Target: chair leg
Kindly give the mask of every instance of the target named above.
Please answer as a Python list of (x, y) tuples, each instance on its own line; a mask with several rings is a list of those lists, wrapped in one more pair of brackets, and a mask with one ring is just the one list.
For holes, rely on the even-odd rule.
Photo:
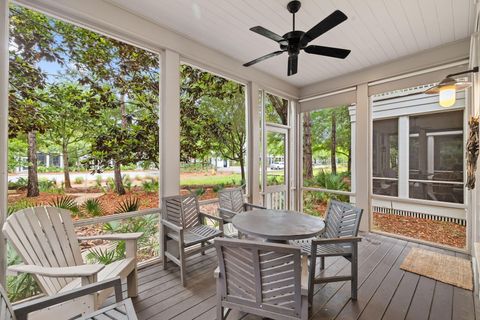
[(186, 287), (187, 283), (186, 282), (186, 270), (185, 253), (182, 241), (180, 241), (179, 244), (179, 250), (180, 270), (181, 282), (183, 287)]
[(225, 319), (224, 316), (224, 308), (220, 305), (222, 304), (217, 304), (217, 318), (215, 319), (219, 320), (223, 320)]
[(314, 285), (316, 266), (316, 257), (312, 255), (310, 258), (310, 262), (308, 278), (308, 305), (311, 309), (313, 302)]
[(325, 257), (320, 257), (320, 270), (324, 270), (325, 268)]
[(205, 249), (203, 249), (205, 246), (205, 242), (202, 242), (201, 245), (202, 250), (201, 251), (201, 255), (205, 255)]
[(351, 270), (351, 274), (352, 278), (351, 283), (351, 296), (352, 300), (357, 300), (357, 296), (358, 278), (358, 245), (356, 241), (352, 246), (352, 251)]
[(162, 233), (161, 238), (162, 236), (161, 254), (162, 259), (163, 269), (166, 270), (168, 266), (168, 260), (165, 254), (165, 252), (167, 249), (167, 240), (166, 231), (164, 227), (162, 229)]
[(131, 271), (129, 275), (127, 277), (127, 283), (128, 297), (132, 298), (138, 296), (138, 274), (136, 266), (135, 269)]

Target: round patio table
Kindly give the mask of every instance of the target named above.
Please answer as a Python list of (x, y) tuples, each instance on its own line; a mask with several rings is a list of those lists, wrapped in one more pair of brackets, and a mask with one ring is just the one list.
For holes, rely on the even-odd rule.
[(315, 236), (324, 230), (325, 224), (322, 219), (298, 212), (294, 211), (264, 209), (260, 209), (238, 214), (233, 217), (232, 222), (235, 228), (244, 233), (250, 235), (263, 238), (270, 242), (286, 243), (290, 240), (303, 239)]

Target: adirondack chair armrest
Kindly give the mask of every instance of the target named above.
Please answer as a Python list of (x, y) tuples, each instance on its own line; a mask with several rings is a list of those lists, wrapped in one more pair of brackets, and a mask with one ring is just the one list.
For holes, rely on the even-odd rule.
[(220, 269), (218, 266), (214, 271), (214, 278), (216, 279), (220, 278)]
[(360, 237), (343, 237), (341, 238), (319, 238), (312, 240), (312, 246), (313, 244), (320, 245), (331, 244), (350, 243), (360, 242), (363, 239)]
[(143, 237), (143, 232), (135, 232), (133, 233), (121, 233), (103, 234), (88, 236), (78, 237), (78, 241), (83, 241), (99, 239), (104, 240), (138, 240), (142, 235)]
[(67, 292), (41, 298), (18, 304), (13, 306), (14, 312), (17, 320), (27, 320), (29, 313), (39, 310), (64, 302), (109, 288), (114, 288), (115, 292), (115, 299), (117, 303), (121, 302), (123, 298), (121, 283), (121, 279), (118, 277), (83, 286), (79, 288), (68, 291)]
[(184, 229), (182, 227), (178, 226), (173, 223), (163, 219), (161, 221), (162, 225), (163, 225), (173, 230), (174, 231), (179, 232)]
[(266, 207), (262, 206), (249, 203), (245, 203), (244, 206), (247, 207), (258, 209), (266, 209)]
[(301, 294), (306, 296), (307, 294), (308, 296), (308, 271), (308, 258), (306, 255), (302, 255), (301, 260)]
[(45, 267), (33, 265), (27, 265), (23, 264), (21, 265), (13, 265), (8, 267), (9, 271), (12, 271), (18, 273), (23, 273), (34, 274), (47, 277), (68, 277), (72, 278), (79, 277), (89, 277), (94, 276), (106, 266), (99, 264), (89, 264), (76, 266), (64, 267)]

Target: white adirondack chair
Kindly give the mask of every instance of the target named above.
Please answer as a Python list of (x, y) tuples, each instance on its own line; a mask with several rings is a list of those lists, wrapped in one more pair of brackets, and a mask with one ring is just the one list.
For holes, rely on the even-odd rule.
[[(47, 295), (61, 294), (88, 284), (120, 276), (127, 279), (128, 297), (137, 297), (137, 273), (136, 262), (137, 240), (143, 233), (111, 234), (83, 237), (77, 237), (74, 230), (71, 214), (68, 210), (52, 207), (36, 207), (22, 210), (13, 214), (8, 218), (3, 227), (3, 232), (23, 261), (25, 265), (10, 266), (9, 271), (32, 274), (43, 292)], [(126, 258), (107, 265), (87, 265), (83, 262), (78, 241), (91, 239), (126, 240)], [(60, 313), (66, 317), (89, 313), (97, 309), (111, 293), (112, 289), (106, 289), (94, 294), (83, 297), (42, 310), (30, 315), (31, 319), (53, 319)]]

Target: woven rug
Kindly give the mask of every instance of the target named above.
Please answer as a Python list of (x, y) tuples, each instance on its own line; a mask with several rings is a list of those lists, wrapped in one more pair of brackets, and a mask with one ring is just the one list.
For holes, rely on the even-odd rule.
[(430, 251), (416, 248), (412, 248), (400, 267), (402, 269), (423, 276), (462, 288), (469, 290), (473, 290), (473, 277), (471, 264), (470, 260), (465, 259)]

